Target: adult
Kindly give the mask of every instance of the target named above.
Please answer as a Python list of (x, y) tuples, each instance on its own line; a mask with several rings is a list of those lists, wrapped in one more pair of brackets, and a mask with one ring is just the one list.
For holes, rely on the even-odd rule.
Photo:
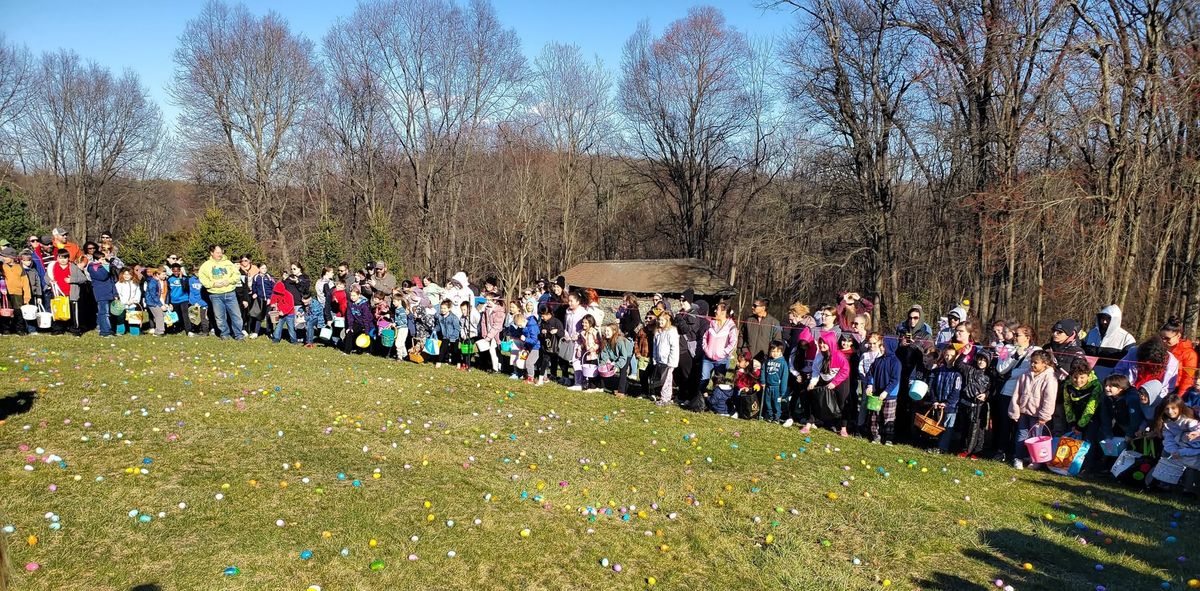
[(110, 314), (110, 304), (116, 297), (116, 291), (115, 287), (118, 268), (113, 264), (111, 255), (101, 255), (94, 259), (88, 266), (88, 273), (96, 306), (96, 319), (100, 338), (114, 336)]
[(249, 322), (249, 309), (252, 302), (250, 286), (254, 276), (258, 273), (258, 269), (253, 263), (250, 255), (242, 255), (239, 260), (238, 265), (240, 274), (240, 278), (235, 288), (234, 292), (239, 305), (238, 313), (242, 321), (243, 326), (248, 326)]
[(707, 310), (707, 301), (694, 302), (694, 292), (689, 287), (680, 296), (680, 312), (674, 317), (674, 324), (678, 331), (680, 340), (678, 365), (675, 371), (675, 383), (680, 389), (681, 401), (689, 410), (698, 411), (706, 410), (704, 399), (698, 388), (699, 366), (703, 356), (699, 354), (699, 343), (708, 326)]
[(779, 321), (769, 314), (768, 309), (769, 300), (759, 297), (754, 300), (750, 317), (744, 322), (744, 330), (741, 335), (741, 351), (744, 353), (748, 352), (753, 358), (765, 363), (771, 341), (780, 339), (781, 333), (781, 327)]
[[(314, 287), (315, 297), (323, 306), (327, 306), (327, 302), (336, 283), (334, 277), (334, 268), (329, 266), (323, 266), (319, 277)], [(406, 280), (407, 288), (411, 288), (411, 282)]]
[(386, 263), (381, 260), (376, 260), (372, 266), (372, 275), (369, 279), (368, 283), (374, 292), (381, 292), (390, 296), (397, 284), (394, 274), (390, 273)]
[(992, 446), (995, 451), (994, 459), (1001, 461), (1008, 459), (1008, 454), (1013, 447), (1015, 432), (1015, 422), (1009, 417), (1008, 410), (1020, 378), (1031, 371), (1031, 354), (1042, 349), (1033, 344), (1036, 337), (1033, 327), (1026, 325), (1019, 325), (1014, 331), (1012, 347), (1002, 347), (997, 349), (997, 360), (993, 377), (1001, 385), (995, 396), (991, 396), (989, 410), (993, 425), (993, 435)]
[(47, 268), (54, 258), (53, 255), (46, 257), (38, 236), (32, 235), (27, 240), (27, 248), (30, 253), (30, 259), (32, 264), (38, 271), (40, 281), (43, 287), (41, 294), (41, 303), (46, 310), (49, 310), (52, 291), (49, 286), (49, 280), (47, 276)]
[(239, 341), (243, 339), (241, 316), (238, 312), (239, 308), (235, 290), (240, 281), (241, 275), (237, 266), (225, 258), (223, 248), (218, 245), (211, 245), (209, 249), (210, 257), (200, 268), (199, 277), (204, 288), (208, 290), (220, 338), (231, 337)]
[(895, 332), (898, 334), (908, 334), (913, 340), (920, 341), (930, 340), (933, 336), (932, 329), (923, 319), (923, 307), (919, 304), (913, 304), (908, 311), (907, 315), (907, 319), (897, 326)]
[(975, 352), (974, 333), (974, 325), (969, 321), (963, 321), (956, 325), (952, 339), (947, 346), (958, 352), (958, 360), (964, 363), (969, 364), (973, 362)]
[(1160, 329), (1160, 337), (1171, 355), (1178, 361), (1179, 367), (1175, 390), (1179, 396), (1184, 397), (1195, 388), (1198, 356), (1192, 341), (1183, 338), (1183, 322), (1177, 316), (1170, 316)]
[(857, 292), (847, 292), (842, 295), (835, 309), (838, 324), (844, 333), (852, 331), (852, 324), (856, 316), (863, 314), (869, 315), (874, 308), (874, 304), (871, 301), (864, 298)]
[(1136, 339), (1127, 331), (1122, 328), (1122, 311), (1116, 304), (1103, 307), (1096, 315), (1095, 324), (1087, 333), (1082, 343), (1082, 349), (1087, 355), (1097, 357), (1093, 370), (1097, 377), (1102, 381), (1111, 373), (1118, 362), (1123, 359), (1130, 349), (1136, 345)]
[(1072, 319), (1063, 319), (1055, 322), (1051, 330), (1051, 340), (1043, 347), (1050, 355), (1056, 379), (1061, 382), (1067, 379), (1070, 367), (1074, 359), (1084, 357), (1084, 352), (1077, 339), (1078, 335), (1078, 323)]
[(809, 328), (808, 322), (816, 322), (811, 318), (809, 307), (801, 302), (794, 302), (789, 306), (786, 318), (781, 327), (781, 340), (785, 343), (784, 357), (791, 359), (796, 348), (800, 345), (802, 333)]
[(47, 268), (57, 260), (57, 250), (54, 245), (52, 236), (47, 234), (42, 236), (32, 235), (29, 237), (28, 242), (42, 260), (43, 266)]
[(1152, 338), (1144, 341), (1130, 351), (1114, 368), (1114, 373), (1125, 375), (1133, 387), (1144, 391), (1140, 401), (1140, 409), (1146, 422), (1152, 421), (1162, 401), (1176, 390), (1180, 366), (1178, 359), (1171, 354), (1165, 342), (1160, 338)]
[(472, 302), (475, 295), (470, 286), (469, 279), (465, 272), (459, 271), (452, 276), (443, 296), (451, 301), (451, 312), (457, 316), (461, 316), (461, 304), (464, 302)]
[(109, 260), (111, 265), (119, 269), (125, 267), (124, 262), (118, 257), (118, 248), (110, 232), (101, 232), (98, 253)]
[(707, 388), (709, 380), (714, 374), (719, 377), (724, 377), (727, 372), (730, 359), (737, 347), (738, 337), (737, 322), (728, 316), (728, 304), (720, 301), (716, 306), (713, 318), (703, 335), (701, 346), (703, 357), (699, 379), (699, 392), (703, 393)]
[(961, 306), (955, 306), (947, 315), (945, 325), (941, 327), (936, 335), (934, 345), (940, 349), (953, 339), (955, 329), (959, 323), (967, 319), (967, 311), (965, 307)]
[(641, 322), (641, 314), (636, 296), (629, 292), (623, 294), (622, 301), (615, 313), (615, 315), (619, 322), (619, 331), (627, 337), (633, 338)]
[(70, 262), (78, 262), (82, 254), (79, 245), (69, 240), (67, 231), (62, 228), (53, 228), (51, 235), (51, 244), (55, 250), (64, 249), (68, 251)]
[(54, 297), (67, 296), (69, 302), (70, 318), (66, 320), (55, 321), (51, 328), (53, 332), (61, 334), (64, 330), (69, 330), (74, 336), (81, 336), (82, 328), (80, 323), (79, 304), (81, 291), (80, 286), (88, 281), (87, 276), (81, 267), (71, 262), (69, 250), (65, 249), (58, 249), (56, 261), (50, 265), (47, 272), (49, 285)]
[[(570, 363), (577, 357), (575, 349), (576, 349), (580, 334), (583, 329), (583, 319), (589, 313), (582, 303), (585, 297), (582, 293), (573, 290), (567, 297), (567, 302), (565, 308), (565, 319), (563, 333), (563, 340), (559, 346), (559, 356), (563, 363)], [(574, 376), (574, 367), (568, 373), (565, 368), (561, 368), (567, 375)], [(569, 385), (574, 382), (573, 378), (564, 378), (563, 381)]]
[[(292, 297), (294, 305), (298, 308), (302, 308), (302, 300), (303, 296), (310, 293), (311, 287), (311, 282), (309, 278), (305, 273), (301, 264), (297, 263), (293, 263), (289, 267), (288, 273), (284, 277), (284, 286)], [(390, 297), (393, 289), (388, 289), (385, 293)], [(392, 283), (394, 288), (395, 283), (393, 278)]]

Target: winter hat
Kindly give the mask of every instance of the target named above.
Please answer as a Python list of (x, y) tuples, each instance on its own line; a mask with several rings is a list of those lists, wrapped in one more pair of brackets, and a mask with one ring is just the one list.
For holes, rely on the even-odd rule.
[(565, 290), (566, 288), (566, 281), (564, 276), (560, 275), (555, 279), (555, 283), (557, 284)]
[(967, 310), (961, 306), (956, 306), (950, 311), (949, 315), (956, 317), (960, 321), (966, 320), (967, 316)]
[(1075, 320), (1071, 319), (1063, 319), (1056, 322), (1052, 327), (1052, 331), (1060, 331), (1070, 336), (1075, 336), (1078, 331), (1078, 326)]
[(919, 304), (914, 304), (910, 307), (909, 312), (915, 311), (914, 310), (923, 315), (923, 307)]
[(680, 299), (689, 303), (694, 302), (694, 290), (691, 288), (686, 288), (681, 294)]

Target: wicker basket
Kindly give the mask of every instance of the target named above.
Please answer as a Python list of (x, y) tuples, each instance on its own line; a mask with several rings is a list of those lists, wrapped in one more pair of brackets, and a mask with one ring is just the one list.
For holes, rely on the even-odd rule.
[(944, 410), (938, 408), (938, 413), (936, 419), (929, 415), (933, 412), (932, 408), (923, 415), (916, 415), (914, 419), (915, 426), (922, 432), (932, 437), (939, 437), (945, 430), (941, 423), (944, 417)]

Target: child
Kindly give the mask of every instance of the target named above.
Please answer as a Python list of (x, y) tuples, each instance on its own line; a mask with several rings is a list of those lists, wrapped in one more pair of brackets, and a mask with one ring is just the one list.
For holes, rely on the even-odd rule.
[(285, 326), (288, 330), (290, 343), (297, 343), (295, 328), (295, 307), (293, 297), (283, 282), (276, 282), (273, 286), (270, 298), (268, 300), (268, 306), (278, 313), (278, 318), (274, 323), (274, 329), (272, 335), (272, 342), (277, 343), (281, 340), (282, 330)]
[(860, 356), (856, 370), (858, 378), (858, 390), (851, 390), (851, 396), (858, 400), (858, 411), (855, 424), (860, 434), (867, 423), (867, 412), (865, 394), (867, 387), (867, 379), (873, 362), (882, 355), (883, 347), (883, 336), (877, 332), (871, 332), (862, 346), (863, 350)]
[(813, 426), (814, 415), (827, 425), (837, 429), (840, 436), (847, 437), (846, 423), (841, 412), (849, 395), (849, 363), (838, 347), (836, 334), (832, 331), (821, 334), (816, 343), (817, 354), (813, 361), (812, 374), (808, 384), (808, 394), (810, 410), (805, 427), (800, 430), (806, 435)]
[(152, 334), (156, 336), (163, 336), (165, 332), (165, 319), (167, 286), (160, 268), (153, 267), (147, 269), (147, 283), (145, 291), (146, 306), (151, 315), (154, 326)]
[(457, 364), (461, 368), (459, 345), (462, 324), (459, 316), (452, 313), (453, 302), (447, 298), (440, 303), (439, 314), (435, 323), (433, 338), (441, 340), (436, 360), (435, 367), (440, 368), (443, 362)]
[[(743, 418), (754, 418), (760, 407), (758, 395), (761, 390), (760, 381), (761, 367), (748, 350), (737, 359), (734, 380), (734, 387), (736, 398), (736, 405), (738, 409), (747, 409), (744, 413), (738, 412)], [(751, 367), (752, 362), (756, 367)]]
[(538, 366), (539, 384), (544, 383), (546, 377), (557, 378), (560, 365), (558, 354), (559, 341), (563, 333), (563, 326), (562, 321), (555, 317), (549, 305), (543, 304), (538, 308), (541, 319), (539, 326), (539, 337), (542, 352), (538, 359)]
[(624, 397), (626, 393), (630, 367), (634, 365), (633, 358), (633, 341), (626, 336), (620, 329), (619, 324), (612, 322), (602, 328), (601, 335), (603, 339), (600, 356), (600, 365), (611, 364), (615, 374), (611, 376), (601, 378), (606, 389), (612, 389), (617, 397)]
[[(838, 338), (838, 346), (843, 356), (847, 359), (849, 366), (847, 373), (848, 377), (846, 390), (848, 394), (841, 407), (842, 411), (841, 422), (846, 427), (853, 425), (857, 430), (859, 409), (859, 391), (862, 375), (859, 371), (862, 355), (862, 351), (866, 350), (868, 334), (861, 335), (862, 341), (855, 340), (859, 335), (854, 332), (843, 332)], [(857, 319), (853, 321), (854, 328), (861, 327), (864, 321)]]
[(949, 452), (955, 429), (956, 417), (963, 386), (963, 378), (955, 364), (960, 353), (952, 347), (946, 347), (940, 354), (940, 363), (933, 371), (929, 394), (929, 398), (932, 405), (930, 410), (942, 412), (944, 430), (938, 438), (938, 452), (943, 453)]
[(1131, 438), (1137, 433), (1141, 424), (1142, 416), (1137, 406), (1138, 391), (1131, 385), (1127, 376), (1123, 374), (1112, 373), (1103, 380), (1103, 388), (1104, 396), (1101, 400), (1101, 407), (1102, 419), (1100, 423), (1101, 439), (1117, 436)]
[(1017, 434), (1014, 450), (1013, 467), (1019, 470), (1025, 467), (1024, 460), (1029, 458), (1024, 440), (1034, 436), (1035, 430), (1044, 432), (1048, 423), (1052, 420), (1058, 393), (1058, 381), (1052, 368), (1053, 361), (1049, 352), (1038, 350), (1030, 354), (1030, 371), (1021, 376), (1014, 391), (1008, 412), (1009, 417), (1016, 422)]
[(199, 306), (200, 312), (199, 323), (191, 323), (191, 331), (189, 337), (193, 334), (206, 335), (210, 332), (209, 311), (209, 304), (206, 298), (204, 297), (205, 293), (203, 285), (198, 275), (198, 266), (196, 270), (188, 278), (188, 285), (189, 307), (195, 306)]
[(408, 338), (410, 321), (407, 308), (408, 304), (407, 300), (402, 292), (397, 291), (392, 294), (391, 301), (391, 312), (396, 334), (395, 339), (395, 344), (396, 360), (406, 359), (408, 352), (406, 345)]
[(342, 338), (342, 351), (348, 354), (352, 352), (361, 352), (356, 343), (358, 335), (370, 333), (375, 324), (369, 300), (362, 293), (362, 287), (356, 283), (350, 287), (349, 300), (347, 304), (345, 327), (345, 332)]
[(596, 321), (589, 313), (582, 317), (582, 327), (578, 336), (578, 344), (575, 349), (576, 353), (575, 366), (575, 384), (568, 389), (577, 391), (581, 390), (596, 391), (600, 390), (594, 386), (594, 379), (599, 362), (600, 344), (600, 333), (596, 326)]
[[(1063, 404), (1062, 408), (1067, 429), (1065, 433), (1070, 433), (1076, 438), (1083, 438), (1086, 432), (1090, 441), (1098, 421), (1094, 421), (1102, 387), (1092, 370), (1084, 359), (1074, 358), (1071, 363), (1068, 380), (1063, 384)], [(1095, 445), (1099, 445), (1097, 439)]]
[(305, 314), (305, 348), (314, 348), (314, 336), (325, 326), (324, 313), (324, 307), (322, 303), (314, 298), (311, 293), (305, 293), (302, 298)]
[(975, 457), (982, 452), (986, 441), (988, 418), (988, 406), (987, 402), (991, 387), (991, 380), (989, 376), (991, 372), (991, 353), (986, 350), (979, 350), (971, 362), (960, 359), (958, 368), (963, 377), (963, 389), (960, 398), (957, 419), (963, 438), (963, 450), (960, 457)]
[(900, 339), (892, 338), (883, 341), (883, 354), (874, 360), (865, 378), (867, 396), (877, 395), (882, 398), (882, 407), (877, 411), (868, 411), (867, 420), (873, 444), (885, 442), (890, 445), (894, 437), (899, 391), (901, 383), (902, 365), (896, 354)]
[(1194, 469), (1200, 469), (1200, 422), (1196, 418), (1195, 412), (1181, 400), (1177, 398), (1170, 398), (1162, 407), (1156, 422), (1157, 431), (1162, 432), (1163, 446), (1163, 455)]
[(723, 416), (736, 416), (731, 404), (734, 398), (734, 388), (723, 375), (717, 375), (712, 378), (713, 388), (712, 392), (708, 399), (708, 403), (710, 410)]
[[(760, 382), (764, 392), (763, 419), (772, 422), (780, 422), (784, 406), (788, 399), (788, 393), (787, 389), (789, 370), (787, 361), (783, 358), (784, 342), (775, 340), (770, 343), (768, 350), (768, 358), (761, 373)], [(790, 426), (792, 419), (788, 417), (784, 426)]]
[(657, 317), (657, 329), (654, 334), (653, 346), (654, 372), (651, 384), (657, 385), (658, 395), (657, 405), (664, 406), (671, 403), (673, 390), (673, 373), (679, 362), (679, 350), (680, 346), (679, 333), (672, 323), (670, 314), (664, 313)]
[[(460, 331), (460, 343), (459, 347), (461, 356), (458, 368), (462, 370), (469, 370), (473, 365), (475, 354), (476, 341), (480, 334), (480, 314), (472, 309), (470, 301), (463, 301), (459, 307)], [(476, 306), (480, 306), (479, 301), (485, 299), (481, 297), (474, 298)], [(493, 349), (499, 344), (493, 342)]]
[(535, 316), (518, 315), (514, 320), (521, 333), (518, 337), (521, 353), (524, 357), (525, 383), (530, 384), (542, 385), (544, 380), (534, 380), (537, 373), (538, 361), (541, 355), (540, 330)]

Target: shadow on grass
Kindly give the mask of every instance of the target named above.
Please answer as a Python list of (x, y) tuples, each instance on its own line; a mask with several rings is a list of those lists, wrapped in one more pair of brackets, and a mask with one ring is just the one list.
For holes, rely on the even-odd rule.
[(0, 399), (0, 420), (5, 420), (12, 416), (26, 413), (30, 411), (37, 397), (35, 391), (24, 391), (17, 392)]
[[(1063, 589), (1095, 589), (1101, 585), (1110, 589), (1142, 588), (1158, 585), (1152, 577), (1119, 564), (1105, 563), (1103, 570), (1095, 570), (1096, 561), (1072, 546), (1054, 542), (1023, 532), (1010, 528), (980, 531), (980, 540), (988, 549), (968, 549), (963, 556), (991, 568), (995, 578), (982, 581), (964, 579), (959, 573), (945, 572), (934, 572), (916, 582), (924, 589), (995, 589), (994, 579), (1002, 579), (1005, 584), (1021, 590), (1040, 589), (1057, 591)], [(1022, 565), (1028, 562), (1035, 566), (1032, 570), (1025, 570)]]
[(148, 584), (143, 584), (133, 587), (128, 591), (163, 591), (163, 588), (159, 584), (155, 583), (146, 583)]

